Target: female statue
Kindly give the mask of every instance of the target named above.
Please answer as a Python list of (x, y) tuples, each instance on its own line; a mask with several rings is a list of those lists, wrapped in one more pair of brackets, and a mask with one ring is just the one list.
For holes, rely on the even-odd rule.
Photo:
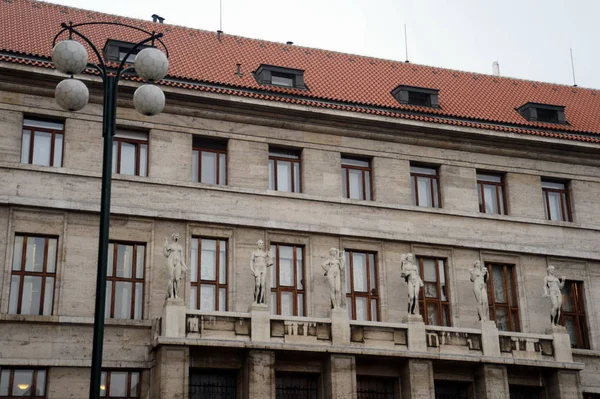
[(418, 299), (420, 288), (424, 286), (424, 284), (420, 276), (419, 269), (415, 261), (414, 253), (408, 253), (401, 256), (401, 277), (403, 277), (408, 285), (408, 314), (418, 315), (419, 313)]
[(563, 275), (560, 279), (554, 276), (555, 268), (553, 265), (549, 265), (547, 269), (547, 275), (544, 279), (544, 285), (543, 290), (545, 298), (550, 298), (552, 307), (551, 312), (551, 322), (554, 326), (559, 324), (562, 301), (562, 293), (561, 291), (565, 284), (565, 278)]
[(342, 275), (345, 271), (345, 265), (344, 254), (336, 248), (330, 248), (330, 256), (327, 261), (323, 263), (322, 267), (325, 272), (330, 288), (330, 293), (331, 305), (333, 309), (341, 308), (343, 305)]
[(487, 290), (488, 271), (486, 267), (481, 265), (481, 261), (477, 260), (473, 263), (473, 267), (470, 271), (470, 281), (474, 283), (473, 290), (474, 288), (474, 293), (477, 303), (477, 309), (480, 322), (481, 321), (489, 321), (489, 308)]
[(172, 242), (169, 246), (166, 236), (164, 239), (164, 255), (166, 258), (166, 263), (168, 278), (168, 298), (172, 298), (176, 299), (179, 298), (179, 283), (187, 270), (187, 267), (184, 260), (183, 249), (179, 243), (179, 239), (180, 237), (178, 233), (174, 233), (172, 236)]

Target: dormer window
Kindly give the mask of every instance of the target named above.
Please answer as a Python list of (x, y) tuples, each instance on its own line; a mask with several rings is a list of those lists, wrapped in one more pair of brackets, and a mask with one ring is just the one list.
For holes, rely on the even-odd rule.
[(536, 103), (529, 102), (518, 108), (518, 112), (526, 119), (530, 121), (534, 121), (550, 123), (564, 124), (566, 123), (565, 110), (565, 106), (560, 106)]
[[(108, 39), (103, 50), (105, 58), (108, 61), (119, 62), (123, 60), (131, 48), (135, 47), (135, 43), (124, 42), (116, 40), (112, 40)], [(129, 56), (126, 62), (129, 63), (133, 63), (137, 54), (143, 49), (150, 46), (140, 46), (131, 54)]]
[(435, 108), (439, 108), (439, 90), (433, 89), (409, 86), (402, 85), (395, 88), (391, 93), (400, 104), (406, 104), (410, 105)]
[(307, 88), (304, 82), (303, 70), (267, 65), (262, 64), (255, 72), (254, 74), (257, 81), (260, 85), (271, 85), (306, 90)]

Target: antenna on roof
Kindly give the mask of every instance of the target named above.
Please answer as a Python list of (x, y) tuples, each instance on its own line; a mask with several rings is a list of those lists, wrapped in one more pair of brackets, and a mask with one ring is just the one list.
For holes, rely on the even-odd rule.
[(408, 54), (407, 35), (407, 26), (408, 25), (404, 24), (404, 28), (405, 44), (405, 62), (408, 63), (409, 63)]
[(572, 70), (573, 80), (573, 86), (576, 87), (577, 87), (575, 75), (574, 63), (573, 59), (573, 55), (572, 48), (570, 48), (570, 54)]
[(220, 18), (219, 31), (223, 32), (222, 31), (222, 0), (219, 0), (219, 8)]

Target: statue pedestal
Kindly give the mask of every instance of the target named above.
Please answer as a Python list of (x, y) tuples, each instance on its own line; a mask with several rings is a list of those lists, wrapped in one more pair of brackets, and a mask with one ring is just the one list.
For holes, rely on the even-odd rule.
[(557, 325), (553, 325), (552, 327), (546, 330), (546, 334), (550, 334), (553, 335), (553, 344), (555, 361), (562, 362), (573, 362), (570, 338), (566, 329), (564, 326)]
[(347, 309), (343, 308), (335, 308), (331, 310), (331, 319), (332, 325), (331, 324), (332, 345), (348, 345), (350, 342), (350, 327), (348, 313)]
[(480, 321), (482, 335), (481, 340), (483, 355), (485, 356), (500, 357), (501, 355), (499, 339), (499, 334), (498, 330), (494, 321), (486, 321)]
[(408, 324), (408, 330), (407, 334), (408, 348), (409, 351), (426, 352), (427, 350), (427, 346), (425, 324), (421, 315), (409, 314), (403, 318), (402, 322)]
[(269, 342), (271, 333), (270, 322), (270, 313), (268, 305), (264, 304), (260, 304), (252, 303), (249, 309), (249, 313), (251, 314), (251, 341)]
[(186, 310), (184, 300), (180, 298), (175, 299), (171, 298), (165, 301), (163, 308), (162, 322), (161, 335), (165, 337), (185, 338), (186, 334)]

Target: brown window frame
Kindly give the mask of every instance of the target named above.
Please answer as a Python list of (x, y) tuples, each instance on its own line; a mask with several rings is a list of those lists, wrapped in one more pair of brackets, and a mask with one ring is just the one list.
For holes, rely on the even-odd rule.
[[(62, 167), (64, 156), (64, 147), (65, 143), (64, 136), (65, 132), (64, 127), (64, 123), (59, 121), (47, 120), (42, 119), (25, 117), (23, 121), (21, 145), (23, 147), (23, 139), (25, 131), (29, 131), (30, 135), (29, 142), (29, 147), (27, 154), (28, 159), (24, 162), (23, 157), (23, 149), (21, 147), (21, 163), (28, 164), (34, 164), (33, 160), (35, 141), (35, 135), (36, 131), (51, 134), (51, 145), (49, 159), (50, 157), (50, 165), (41, 165), (39, 166)], [(54, 164), (54, 158), (57, 134), (58, 135), (62, 136), (61, 155), (59, 166)], [(62, 129), (56, 129), (48, 127), (38, 127), (31, 124), (27, 125), (27, 121), (42, 123), (62, 124)]]
[[(8, 393), (6, 396), (0, 395), (0, 399), (27, 398), (46, 398), (47, 393), (48, 381), (48, 370), (44, 368), (11, 367), (0, 367), (0, 384), (1, 382), (1, 373), (5, 371), (9, 371), (10, 372), (9, 376)], [(44, 394), (42, 395), (14, 396), (12, 393), (14, 386), (14, 377), (15, 371), (33, 371), (32, 380), (32, 390), (34, 393), (37, 388), (37, 378), (39, 372), (45, 372), (44, 381), (44, 386), (43, 390)]]
[[(571, 344), (572, 348), (586, 349), (590, 349), (589, 332), (585, 308), (585, 293), (583, 283), (582, 281), (570, 280), (566, 280), (565, 285), (569, 284), (571, 287), (570, 291), (571, 295), (571, 302), (573, 305), (573, 311), (566, 311), (561, 308), (561, 315), (560, 324), (564, 326), (566, 317), (571, 317), (575, 319), (574, 324), (576, 328), (576, 333), (577, 337), (575, 345)], [(563, 309), (564, 307), (564, 300), (563, 298)], [(563, 296), (567, 296), (564, 293)]]
[[(425, 279), (425, 272), (424, 260), (429, 259), (435, 261), (436, 273), (437, 298), (430, 298), (426, 297), (426, 287), (420, 290), (419, 299), (419, 303), (420, 311), (426, 324), (429, 325), (428, 320), (429, 320), (428, 315), (427, 305), (432, 303), (437, 304), (438, 310), (437, 324), (433, 325), (440, 326), (452, 326), (452, 323), (450, 309), (450, 296), (448, 284), (448, 271), (447, 260), (446, 258), (426, 256), (418, 256), (417, 259), (421, 278), (425, 284), (429, 283)], [(442, 288), (440, 276), (440, 269), (439, 262), (443, 262), (446, 291), (446, 300), (442, 300)], [(443, 312), (446, 313), (448, 324), (444, 324), (443, 319)]]
[[(148, 261), (147, 244), (142, 242), (137, 242), (114, 240), (110, 240), (108, 244), (113, 244), (112, 265), (112, 275), (108, 276), (109, 271), (107, 270), (106, 284), (111, 284), (111, 293), (109, 298), (107, 295), (107, 304), (110, 304), (110, 314), (105, 318), (115, 318), (115, 304), (116, 286), (117, 282), (122, 282), (131, 283), (131, 304), (129, 318), (120, 318), (124, 320), (137, 320), (135, 317), (135, 291), (137, 282), (142, 284), (141, 303), (141, 312), (139, 320), (144, 320), (144, 307), (146, 286), (145, 281), (146, 262)], [(116, 276), (118, 264), (118, 245), (133, 246), (132, 273), (130, 278)], [(144, 261), (142, 274), (142, 278), (136, 278), (138, 250), (139, 245), (143, 247), (144, 255)], [(111, 256), (110, 251), (108, 256)]]
[[(372, 159), (353, 156), (348, 156), (342, 155), (341, 160), (342, 186), (343, 189), (343, 181), (346, 180), (346, 189), (344, 193), (342, 193), (344, 198), (351, 199), (350, 194), (351, 190), (350, 185), (350, 170), (358, 170), (362, 172), (361, 175), (362, 188), (363, 198), (355, 199), (357, 200), (372, 201), (374, 197), (373, 192), (373, 176)], [(360, 166), (347, 163), (343, 163), (346, 161), (359, 161), (368, 163), (368, 166)], [(366, 185), (367, 185), (365, 175), (368, 174), (369, 178), (368, 177), (369, 184), (368, 191)]]
[[(198, 152), (198, 163), (196, 172), (197, 178), (195, 181), (192, 173), (192, 181), (205, 184), (211, 184), (224, 186), (227, 185), (227, 141), (222, 139), (217, 139), (207, 138), (200, 136), (194, 136), (192, 144), (192, 156), (194, 156), (194, 152)], [(215, 183), (202, 182), (202, 159), (203, 153), (212, 153), (216, 154), (216, 169), (214, 175)], [(221, 167), (223, 166), (223, 171), (225, 176), (221, 176)], [(226, 165), (221, 165), (222, 162)]]
[[(111, 173), (117, 174), (121, 174), (121, 152), (122, 144), (126, 143), (135, 145), (135, 171), (133, 176), (147, 177), (149, 173), (149, 162), (150, 154), (149, 137), (147, 136), (146, 140), (128, 138), (124, 137), (119, 137), (117, 130), (117, 135), (113, 137), (113, 147), (116, 143), (116, 153), (113, 153), (113, 162), (114, 168)], [(145, 169), (146, 173), (144, 175), (140, 175), (140, 169), (141, 165), (140, 154), (141, 145), (146, 145), (146, 162)]]
[[(435, 166), (410, 163), (410, 168), (411, 188), (413, 195), (413, 205), (421, 207), (426, 207), (419, 204), (418, 177), (430, 179), (429, 180), (431, 191), (431, 196), (430, 200), (432, 204), (431, 208), (442, 209), (439, 167)], [(435, 174), (427, 174), (413, 171), (413, 168), (420, 168), (429, 169), (435, 171)], [(435, 200), (437, 198), (437, 207)], [(437, 197), (435, 194), (437, 189)]]
[[(56, 286), (56, 279), (57, 275), (56, 270), (58, 266), (58, 236), (37, 235), (17, 233), (14, 237), (23, 237), (23, 242), (21, 251), (21, 261), (20, 270), (14, 270), (14, 259), (15, 255), (13, 252), (13, 260), (11, 264), (10, 284), (12, 287), (12, 276), (20, 276), (19, 283), (17, 305), (16, 314), (22, 315), (23, 287), (26, 276), (41, 277), (42, 279), (40, 295), (40, 305), (38, 315), (43, 315), (44, 311), (46, 282), (47, 278), (54, 278), (52, 298), (52, 303), (50, 303), (50, 316), (53, 312)], [(25, 271), (27, 259), (27, 243), (29, 238), (38, 238), (45, 239), (44, 249), (43, 268), (43, 272)], [(54, 272), (47, 272), (48, 262), (48, 256), (49, 240), (56, 239), (56, 251), (54, 263)], [(10, 308), (10, 293), (9, 291), (9, 310)]]
[[(301, 158), (301, 151), (296, 149), (277, 147), (269, 147), (268, 161), (270, 166), (272, 163), (272, 171), (273, 181), (271, 181), (271, 173), (269, 173), (269, 190), (280, 191), (278, 187), (278, 173), (277, 162), (289, 162), (292, 168), (291, 173), (291, 183), (290, 181), (291, 191), (283, 191), (281, 192), (302, 193), (302, 181)], [(298, 173), (298, 188), (295, 181), (296, 169)], [(289, 153), (290, 155), (286, 156), (282, 153)], [(277, 155), (278, 151), (280, 155)]]
[[(193, 309), (200, 310), (201, 308), (201, 285), (211, 285), (215, 287), (215, 307), (214, 311), (228, 311), (227, 301), (228, 303), (228, 280), (229, 276), (228, 261), (228, 251), (229, 243), (227, 239), (223, 238), (199, 236), (192, 236), (192, 240), (198, 240), (198, 249), (196, 265), (190, 265), (190, 267), (196, 267), (196, 281), (192, 281), (192, 277), (190, 273), (190, 300), (192, 297), (191, 290), (194, 286), (196, 289), (196, 303)], [(216, 242), (215, 257), (216, 262), (215, 265), (215, 280), (204, 280), (201, 278), (202, 274), (202, 265), (201, 261), (202, 255), (202, 240), (212, 240)], [(225, 242), (225, 283), (220, 283), (220, 258), (221, 242)], [(225, 288), (225, 302), (223, 310), (220, 310), (220, 290)]]
[[(350, 299), (349, 315), (352, 320), (357, 320), (356, 311), (356, 297), (362, 297), (367, 298), (367, 321), (380, 321), (381, 310), (380, 312), (379, 289), (378, 285), (379, 277), (377, 255), (377, 253), (372, 251), (366, 251), (349, 249), (345, 249), (346, 263), (346, 286), (350, 288), (346, 294), (346, 300)], [(367, 292), (354, 291), (354, 275), (353, 254), (355, 253), (366, 254), (366, 266), (367, 288)], [(369, 255), (373, 255), (374, 269), (374, 276), (375, 282), (372, 282), (371, 279)], [(376, 302), (376, 314), (374, 319), (371, 308), (371, 302), (374, 298)]]
[[(561, 217), (560, 221), (572, 222), (572, 214), (570, 202), (569, 197), (569, 188), (568, 182), (549, 179), (542, 179), (541, 183), (542, 185), (542, 191), (544, 202), (544, 208), (545, 212), (546, 220), (552, 220), (551, 217), (549, 194), (550, 192), (559, 194), (561, 203)], [(564, 187), (564, 189), (560, 189), (547, 187), (543, 187), (545, 183), (554, 184), (562, 184)]]
[[(282, 292), (291, 292), (293, 297), (293, 312), (292, 316), (299, 316), (298, 301), (298, 295), (302, 295), (302, 316), (306, 316), (306, 281), (305, 277), (306, 273), (305, 252), (305, 246), (297, 244), (275, 243), (271, 243), (271, 248), (275, 247), (275, 260), (272, 272), (272, 280), (274, 279), (276, 283), (275, 287), (271, 286), (271, 298), (275, 293), (276, 299), (273, 303), (275, 306), (275, 315), (282, 315), (281, 300)], [(293, 252), (294, 282), (294, 286), (284, 286), (280, 285), (280, 247), (291, 247)], [(302, 252), (302, 276), (298, 276), (298, 250)], [(303, 288), (299, 290), (299, 283), (301, 283)]]
[[(507, 331), (516, 332), (521, 332), (521, 327), (517, 286), (516, 265), (491, 262), (485, 262), (488, 272), (488, 279), (487, 283), (489, 303), (489, 308), (490, 320), (496, 321), (496, 308), (503, 308), (507, 309), (509, 328)], [(505, 294), (507, 299), (507, 303), (496, 302), (494, 291), (494, 278), (492, 268), (495, 266), (503, 268), (503, 285)], [(508, 287), (509, 282), (508, 275), (509, 271), (512, 275), (512, 289), (514, 306), (511, 306), (510, 291)], [(516, 321), (515, 318), (515, 312), (516, 314)]]
[[(496, 200), (497, 206), (500, 212), (496, 213), (489, 213), (490, 214), (494, 214), (507, 215), (506, 187), (505, 182), (505, 175), (496, 173), (481, 171), (477, 171), (476, 176), (479, 201), (479, 211), (482, 213), (488, 213), (487, 211), (485, 205), (485, 193), (484, 186), (494, 186), (496, 195)], [(480, 176), (491, 176), (500, 178), (500, 182), (497, 182), (480, 178)]]
[[(100, 393), (100, 397), (108, 399), (118, 398), (119, 399), (138, 399), (141, 397), (142, 385), (142, 374), (141, 370), (135, 369), (102, 369), (101, 376), (105, 374), (105, 387), (104, 391), (105, 395), (102, 395), (102, 388)], [(128, 394), (128, 396), (110, 396), (111, 374), (116, 372), (119, 373), (128, 373), (127, 378), (127, 382), (126, 391)], [(137, 395), (131, 397), (131, 390), (132, 376), (134, 373), (138, 373), (138, 378)]]

